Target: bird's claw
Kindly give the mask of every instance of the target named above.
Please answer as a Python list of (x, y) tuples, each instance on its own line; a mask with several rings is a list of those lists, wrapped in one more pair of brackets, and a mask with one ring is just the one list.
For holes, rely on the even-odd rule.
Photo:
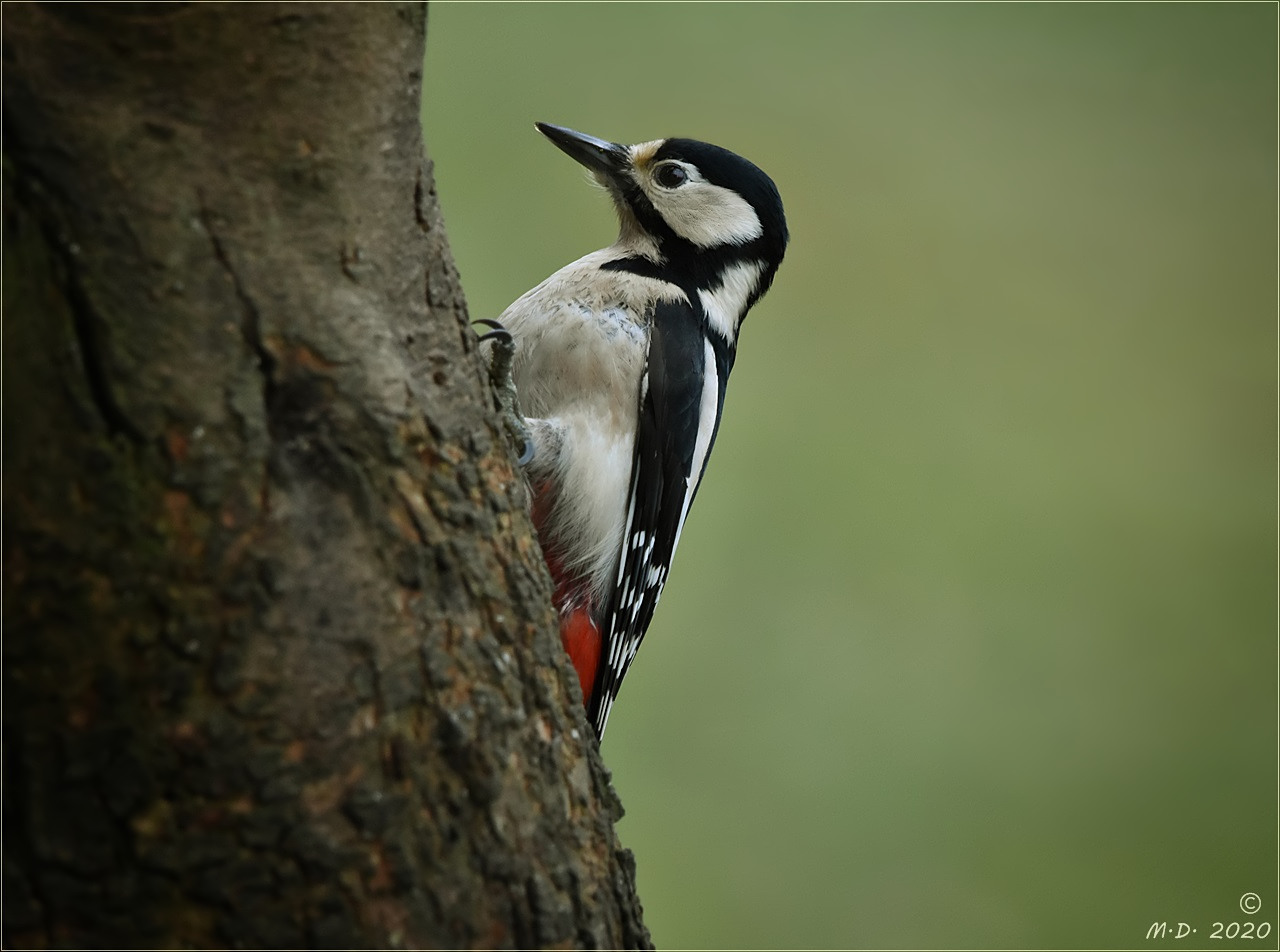
[(479, 341), (482, 342), (493, 340), (503, 340), (510, 344), (512, 340), (512, 336), (508, 330), (499, 322), (495, 320), (482, 318), (471, 322), (474, 324), (482, 324), (492, 329), (490, 331), (479, 336)]
[(511, 333), (498, 321), (490, 319), (479, 319), (473, 323), (486, 325), (490, 330), (479, 337), (480, 342), (491, 342), (491, 354), (488, 369), (490, 380), (494, 390), (495, 405), (507, 434), (518, 451), (517, 465), (524, 467), (534, 458), (534, 441), (518, 404), (518, 395), (512, 376), (512, 365), (515, 352), (515, 344)]

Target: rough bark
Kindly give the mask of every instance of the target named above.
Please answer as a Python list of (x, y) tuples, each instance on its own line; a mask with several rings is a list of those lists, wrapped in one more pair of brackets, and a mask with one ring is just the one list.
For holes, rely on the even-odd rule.
[(165, 946), (647, 946), (629, 858), (612, 831), (620, 810), (582, 715), (576, 681), (556, 640), (547, 581), (511, 451), (500, 435), (444, 234), (418, 122), (425, 13), (415, 5), (4, 5), (4, 924), (6, 945)]

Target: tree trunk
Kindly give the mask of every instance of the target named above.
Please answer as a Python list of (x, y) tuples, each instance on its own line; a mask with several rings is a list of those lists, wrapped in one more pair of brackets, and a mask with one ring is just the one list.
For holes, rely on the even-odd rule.
[(629, 858), (612, 831), (620, 810), (582, 714), (578, 685), (558, 643), (545, 571), (526, 511), (526, 491), (497, 422), (445, 238), (418, 122), (425, 15), (417, 5), (4, 5), (4, 884), (5, 945), (305, 946), (647, 946)]

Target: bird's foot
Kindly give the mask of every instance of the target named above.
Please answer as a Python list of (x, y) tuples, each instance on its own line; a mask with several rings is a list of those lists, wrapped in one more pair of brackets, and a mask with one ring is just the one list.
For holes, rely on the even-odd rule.
[(504, 427), (518, 454), (517, 464), (525, 467), (534, 457), (534, 444), (531, 433), (519, 408), (518, 395), (512, 375), (512, 364), (516, 347), (511, 334), (498, 320), (480, 319), (472, 323), (487, 325), (491, 329), (479, 337), (481, 342), (491, 342), (491, 352), (488, 370), (495, 397), (495, 405)]

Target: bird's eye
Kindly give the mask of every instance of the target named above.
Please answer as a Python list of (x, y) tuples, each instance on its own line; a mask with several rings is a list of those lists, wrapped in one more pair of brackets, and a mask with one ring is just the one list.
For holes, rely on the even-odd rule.
[(664, 188), (673, 189), (683, 185), (688, 179), (688, 174), (684, 168), (675, 164), (668, 164), (659, 167), (654, 176), (658, 184)]

